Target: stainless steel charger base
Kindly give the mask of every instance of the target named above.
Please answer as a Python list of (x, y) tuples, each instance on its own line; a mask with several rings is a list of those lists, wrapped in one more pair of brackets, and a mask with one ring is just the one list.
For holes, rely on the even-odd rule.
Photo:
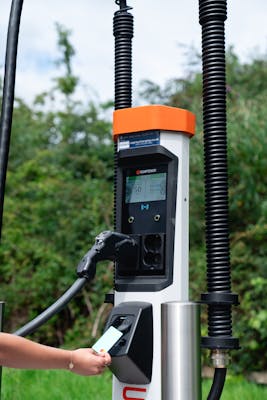
[(162, 400), (201, 400), (201, 366), (200, 343), (200, 305), (192, 302), (168, 302), (162, 304), (162, 392)]

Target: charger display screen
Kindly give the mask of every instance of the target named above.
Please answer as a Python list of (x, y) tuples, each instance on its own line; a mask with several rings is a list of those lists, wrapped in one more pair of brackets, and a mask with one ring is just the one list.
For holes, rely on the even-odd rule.
[(126, 176), (126, 182), (125, 203), (136, 203), (145, 202), (166, 200), (166, 189), (167, 173), (163, 172), (158, 173), (148, 174), (141, 175)]

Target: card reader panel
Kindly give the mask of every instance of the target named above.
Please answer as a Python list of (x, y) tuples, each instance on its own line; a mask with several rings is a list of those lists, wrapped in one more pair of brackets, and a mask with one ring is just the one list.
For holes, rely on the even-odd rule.
[(152, 374), (153, 348), (153, 321), (152, 304), (145, 302), (124, 302), (113, 308), (106, 324), (106, 332), (111, 326), (122, 332), (122, 336), (114, 346), (109, 350), (112, 360), (110, 368), (119, 381), (136, 384), (146, 384), (150, 383)]

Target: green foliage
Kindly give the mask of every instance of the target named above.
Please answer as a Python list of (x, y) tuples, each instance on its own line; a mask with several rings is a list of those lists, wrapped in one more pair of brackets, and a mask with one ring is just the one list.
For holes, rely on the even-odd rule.
[[(2, 280), (1, 293), (7, 302), (7, 314), (8, 328), (13, 329), (24, 320), (31, 318), (60, 296), (75, 279), (75, 268), (79, 260), (92, 244), (96, 234), (111, 225), (112, 205), (112, 185), (104, 176), (95, 178), (87, 173), (77, 179), (73, 170), (68, 170), (64, 164), (60, 165), (57, 151), (52, 148), (40, 152), (33, 158), (22, 164), (19, 169), (8, 174), (3, 237), (0, 255)], [(58, 340), (62, 341), (64, 330), (76, 320), (76, 316), (84, 313), (85, 305), (77, 306), (70, 305), (56, 324)], [(55, 325), (48, 325), (44, 331), (46, 337), (51, 336)], [(82, 300), (85, 294), (77, 297), (77, 302)], [(9, 290), (11, 284), (13, 291)]]
[(59, 77), (55, 79), (57, 83), (59, 90), (68, 97), (69, 95), (73, 94), (77, 85), (78, 81), (78, 77), (76, 77), (72, 74), (72, 70), (71, 63), (72, 59), (75, 54), (75, 51), (70, 41), (70, 37), (71, 31), (64, 28), (61, 24), (57, 23), (56, 26), (58, 37), (58, 48), (61, 54), (61, 58), (58, 59), (57, 64), (59, 67), (63, 66), (66, 71), (65, 75), (63, 77)]
[[(111, 143), (111, 123), (105, 116), (106, 105), (96, 105), (91, 102), (84, 104), (73, 99), (74, 89), (67, 91), (59, 85), (50, 92), (38, 97), (35, 107), (31, 108), (19, 99), (15, 102), (11, 147), (5, 202), (3, 236), (0, 250), (1, 298), (7, 302), (5, 329), (10, 332), (37, 315), (64, 293), (76, 278), (76, 267), (80, 259), (92, 245), (97, 234), (105, 229), (112, 227), (113, 201), (113, 147)], [(76, 345), (88, 342), (94, 327), (95, 336), (99, 327), (94, 324), (97, 315), (101, 326), (107, 310), (102, 308), (102, 315), (98, 314), (106, 292), (112, 287), (112, 267), (105, 270), (101, 266), (103, 279), (94, 282), (82, 291), (69, 306), (36, 333), (34, 337), (43, 342), (53, 344), (62, 344), (66, 339), (72, 341), (76, 334)], [(61, 65), (66, 67), (62, 81), (72, 75), (71, 62), (74, 51), (69, 42), (69, 32), (58, 26), (59, 40), (59, 47), (62, 53)], [(58, 93), (65, 98), (64, 107), (59, 106), (57, 102)], [(52, 99), (52, 109), (47, 108), (47, 99)]]

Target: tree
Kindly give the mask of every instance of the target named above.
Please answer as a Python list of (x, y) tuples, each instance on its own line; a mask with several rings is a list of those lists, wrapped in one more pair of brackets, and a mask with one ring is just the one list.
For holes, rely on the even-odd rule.
[[(91, 101), (84, 103), (73, 98), (79, 81), (74, 75), (71, 65), (75, 52), (69, 40), (70, 32), (57, 24), (59, 52), (61, 56), (58, 61), (64, 75), (55, 79), (56, 85), (49, 91), (38, 96), (33, 107), (29, 107), (21, 99), (16, 99), (14, 113), (11, 148), (6, 192), (2, 243), (0, 249), (1, 297), (7, 302), (5, 329), (11, 331), (35, 316), (59, 297), (76, 280), (76, 266), (83, 255), (93, 245), (95, 235), (112, 226), (113, 196), (112, 192), (113, 182), (112, 168), (113, 156), (113, 147), (111, 143), (111, 122), (104, 116), (106, 105), (96, 105)], [(92, 330), (95, 317), (104, 299), (104, 295), (112, 285), (112, 267), (100, 266), (102, 276), (79, 294), (76, 298), (58, 317), (53, 319), (35, 334), (35, 339), (52, 344), (61, 344), (76, 337), (79, 330), (80, 345), (85, 337), (88, 345), (88, 330)], [(48, 100), (52, 101), (52, 109), (47, 108)], [(80, 328), (82, 323), (84, 327), (82, 335)], [(58, 98), (63, 98), (63, 107)]]

